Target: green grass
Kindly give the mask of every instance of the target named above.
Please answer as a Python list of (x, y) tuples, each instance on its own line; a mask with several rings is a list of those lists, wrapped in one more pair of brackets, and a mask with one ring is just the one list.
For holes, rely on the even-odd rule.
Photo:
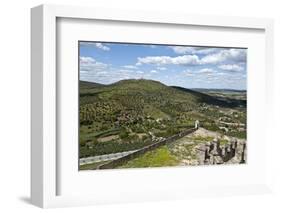
[(91, 140), (93, 138), (101, 137), (105, 137), (118, 134), (120, 132), (120, 128), (114, 128), (116, 129), (111, 129), (98, 132), (94, 132), (88, 133), (90, 132), (83, 133), (85, 132), (80, 131), (80, 141), (84, 141)]
[(158, 109), (150, 105), (146, 105), (146, 107), (144, 109), (144, 113), (154, 118), (155, 119), (168, 119), (171, 117), (169, 116), (165, 113)]
[[(195, 148), (196, 144), (184, 144), (178, 145), (180, 144), (175, 143), (170, 146), (169, 147), (173, 156), (177, 156), (177, 159), (181, 160), (190, 157), (192, 159), (196, 159), (196, 153), (194, 151), (194, 146)], [(180, 146), (181, 148), (182, 149), (178, 149), (176, 148)]]
[(191, 138), (192, 141), (199, 142), (210, 142), (214, 140), (214, 137), (208, 136), (205, 137), (201, 136), (195, 136)]
[(170, 153), (167, 147), (162, 147), (155, 150), (151, 151), (150, 151), (139, 157), (128, 162), (120, 167), (121, 168), (136, 168), (153, 167), (174, 166), (178, 164), (179, 163), (177, 159), (173, 156)]
[(225, 139), (221, 139), (220, 141), (220, 145), (226, 145), (229, 141)]
[(248, 138), (247, 137), (247, 132), (246, 131), (242, 132), (236, 131), (235, 132), (231, 132), (225, 133), (230, 136), (239, 138), (244, 139)]
[(153, 143), (151, 140), (141, 140), (139, 139), (132, 142), (122, 142), (112, 141), (93, 143), (92, 145), (92, 149), (89, 149), (85, 146), (80, 146), (79, 155), (80, 153), (80, 158), (92, 156), (103, 155), (113, 153), (121, 152), (139, 149), (145, 146), (149, 145)]

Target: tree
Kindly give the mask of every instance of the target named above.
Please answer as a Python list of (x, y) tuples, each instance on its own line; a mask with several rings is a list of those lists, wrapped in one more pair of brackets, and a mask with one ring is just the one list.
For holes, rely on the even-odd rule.
[(122, 139), (124, 139), (128, 137), (129, 135), (127, 131), (123, 129), (122, 129), (120, 133), (119, 132), (119, 137)]

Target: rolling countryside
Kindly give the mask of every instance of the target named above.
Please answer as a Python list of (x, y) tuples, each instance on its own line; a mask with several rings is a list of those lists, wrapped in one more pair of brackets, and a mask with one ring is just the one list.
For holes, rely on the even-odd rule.
[[(202, 146), (215, 140), (219, 140), (218, 153), (224, 153), (223, 163), (230, 162), (235, 157), (227, 158), (232, 154), (227, 155), (234, 147), (231, 143), (245, 144), (246, 138), (246, 91), (242, 90), (206, 89), (189, 89), (177, 86), (168, 86), (158, 81), (145, 79), (126, 79), (108, 85), (84, 81), (79, 82), (80, 93), (79, 106), (79, 144), (80, 170), (98, 169), (105, 165), (109, 168), (132, 168), (166, 166), (195, 165), (207, 164), (207, 155), (202, 161)], [(111, 163), (118, 159), (135, 154), (134, 156), (116, 164)], [(199, 125), (191, 133), (183, 134), (186, 130), (193, 129), (197, 121)], [(156, 147), (144, 152), (143, 149), (152, 146)], [(164, 142), (158, 147), (153, 144)], [(244, 154), (245, 148), (239, 151)]]

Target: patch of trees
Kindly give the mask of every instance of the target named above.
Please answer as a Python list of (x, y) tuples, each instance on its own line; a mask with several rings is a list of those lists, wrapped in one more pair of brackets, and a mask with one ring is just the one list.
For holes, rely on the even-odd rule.
[(153, 143), (152, 140), (148, 139), (144, 140), (138, 140), (131, 142), (124, 142), (120, 143), (116, 141), (111, 141), (104, 143), (94, 143), (91, 145), (91, 149), (84, 145), (85, 146), (80, 145), (80, 158), (84, 158), (85, 157), (103, 155), (108, 154), (121, 152), (139, 149), (145, 146), (149, 145)]

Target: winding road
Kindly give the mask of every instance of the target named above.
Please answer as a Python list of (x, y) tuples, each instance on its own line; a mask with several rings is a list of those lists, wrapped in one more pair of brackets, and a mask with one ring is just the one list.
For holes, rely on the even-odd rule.
[(128, 155), (137, 151), (138, 151), (138, 149), (136, 150), (126, 151), (124, 152), (114, 153), (103, 155), (96, 156), (84, 158), (80, 158), (79, 162), (81, 166), (82, 165), (94, 163), (105, 161), (115, 160)]

